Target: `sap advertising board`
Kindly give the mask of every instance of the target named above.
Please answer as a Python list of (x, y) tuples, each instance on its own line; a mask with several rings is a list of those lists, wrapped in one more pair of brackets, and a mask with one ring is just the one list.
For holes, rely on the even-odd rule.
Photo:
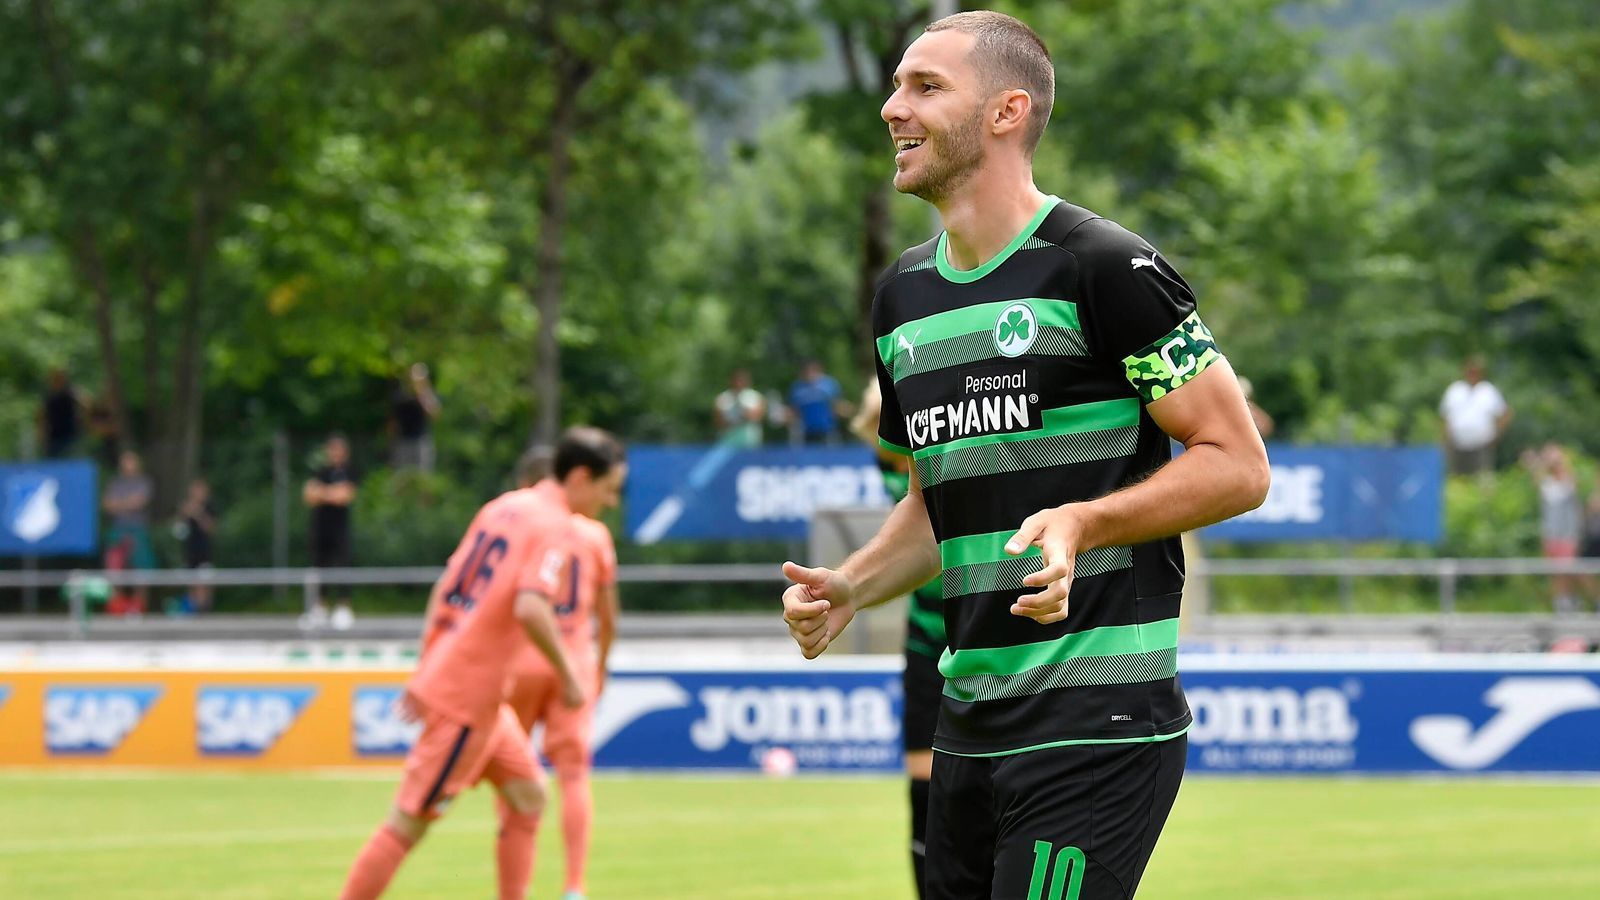
[[(1182, 678), (1196, 719), (1189, 733), (1192, 772), (1377, 773), (1600, 773), (1600, 660), (1507, 656), (1385, 661), (1376, 658), (1184, 657)], [(208, 760), (278, 759), (281, 767), (399, 761), (416, 738), (417, 726), (400, 718), (396, 705), (403, 673), (336, 672), (171, 674), (143, 671), (76, 684), (42, 673), (0, 677), (0, 762), (118, 763), (185, 766)], [(749, 669), (623, 669), (612, 676), (595, 721), (596, 765), (607, 768), (680, 770), (757, 769), (774, 747), (792, 752), (802, 770), (898, 771), (902, 704), (897, 657), (857, 657), (846, 660)]]
[(0, 465), (0, 557), (37, 557), (92, 554), (97, 548), (97, 502), (96, 469), (86, 460)]
[[(625, 528), (631, 539), (642, 544), (675, 539), (805, 539), (814, 508), (889, 505), (872, 452), (864, 448), (782, 448), (737, 451), (724, 447), (640, 447), (630, 448), (630, 474), (626, 491)], [(1443, 461), (1437, 448), (1292, 447), (1275, 445), (1269, 449), (1273, 472), (1272, 490), (1260, 509), (1206, 530), (1209, 537), (1239, 541), (1353, 540), (1399, 540), (1434, 542), (1441, 538)]]

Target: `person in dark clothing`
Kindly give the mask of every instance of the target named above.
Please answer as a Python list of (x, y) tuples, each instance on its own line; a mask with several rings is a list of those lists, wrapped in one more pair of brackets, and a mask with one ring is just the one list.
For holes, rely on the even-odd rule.
[(440, 405), (431, 385), (427, 366), (420, 362), (411, 366), (407, 379), (402, 381), (393, 398), (390, 415), (390, 432), (392, 440), (392, 463), (396, 469), (411, 468), (430, 472), (434, 465), (434, 447), (431, 432), (431, 422), (439, 413)]
[[(351, 524), (351, 507), (355, 500), (357, 485), (349, 466), (349, 445), (343, 436), (335, 434), (328, 439), (325, 448), (325, 462), (306, 483), (303, 490), (303, 500), (311, 511), (310, 534), (311, 566), (318, 568), (342, 568), (352, 565)], [(348, 587), (336, 586), (327, 591), (335, 598), (336, 606), (331, 615), (325, 603), (320, 600), (308, 611), (302, 621), (303, 627), (316, 628), (329, 623), (337, 630), (349, 629), (353, 621)]]
[[(180, 517), (175, 531), (182, 544), (185, 567), (198, 570), (211, 568), (213, 560), (213, 536), (216, 524), (216, 512), (211, 500), (208, 482), (202, 478), (196, 478), (191, 482), (187, 496), (179, 512)], [(190, 611), (198, 612), (209, 611), (212, 605), (211, 584), (197, 580), (190, 588), (188, 596)]]
[(72, 386), (65, 370), (58, 367), (51, 370), (49, 377), (49, 386), (43, 397), (39, 414), (40, 441), (44, 457), (53, 459), (70, 456), (76, 449), (81, 433), (81, 414), (85, 405), (85, 399), (79, 391)]

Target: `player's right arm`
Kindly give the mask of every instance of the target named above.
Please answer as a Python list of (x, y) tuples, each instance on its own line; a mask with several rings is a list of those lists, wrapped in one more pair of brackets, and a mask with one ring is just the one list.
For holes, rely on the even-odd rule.
[[(786, 577), (795, 582), (784, 594), (784, 620), (807, 659), (818, 657), (852, 620), (856, 612), (912, 591), (940, 573), (942, 564), (915, 466), (909, 466), (909, 492), (894, 508), (880, 531), (838, 569), (808, 568), (787, 561), (782, 568)], [(913, 454), (893, 378), (880, 355), (874, 360), (880, 400), (877, 433), (881, 448), (906, 458)], [(880, 336), (887, 333), (884, 322), (876, 321), (882, 311), (881, 296), (874, 301), (874, 332)]]
[(836, 569), (813, 569), (786, 561), (783, 576), (794, 582), (784, 593), (784, 620), (805, 658), (815, 660), (860, 611), (914, 591), (939, 573), (939, 549), (917, 479), (917, 469), (912, 469), (910, 488), (872, 539)]
[(939, 553), (914, 467), (912, 468), (909, 494), (896, 505), (880, 531), (836, 570), (821, 567), (809, 568), (787, 561), (782, 568), (786, 577), (795, 582), (784, 594), (784, 618), (790, 633), (808, 660), (821, 654), (852, 620), (856, 612), (904, 595), (941, 573)]
[(561, 645), (554, 611), (550, 599), (542, 592), (524, 589), (518, 592), (515, 601), (515, 616), (533, 643), (549, 660), (561, 679), (563, 688), (563, 702), (570, 708), (581, 706), (584, 699), (582, 689)]

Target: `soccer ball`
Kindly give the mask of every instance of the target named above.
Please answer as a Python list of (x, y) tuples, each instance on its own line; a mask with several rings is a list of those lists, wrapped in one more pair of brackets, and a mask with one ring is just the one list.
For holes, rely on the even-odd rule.
[(761, 755), (761, 769), (767, 776), (777, 778), (784, 778), (794, 775), (798, 767), (798, 760), (792, 751), (783, 747), (771, 747)]

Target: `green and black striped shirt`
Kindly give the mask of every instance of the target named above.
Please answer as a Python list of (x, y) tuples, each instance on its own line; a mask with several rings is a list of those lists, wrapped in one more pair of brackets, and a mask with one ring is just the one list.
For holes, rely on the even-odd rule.
[(939, 662), (947, 684), (934, 747), (949, 754), (996, 755), (1070, 743), (1162, 740), (1183, 733), (1192, 721), (1176, 673), (1177, 621), (1184, 562), (1177, 537), (1126, 547), (1097, 548), (1078, 555), (1067, 620), (1047, 626), (1012, 614), (1008, 607), (1024, 592), (1022, 578), (1042, 567), (1037, 548), (1015, 558), (1002, 548), (1027, 515), (1064, 503), (1094, 499), (1146, 477), (1170, 459), (1169, 439), (1152, 421), (1145, 406), (1197, 375), (1219, 357), (1186, 283), (1144, 240), (1114, 223), (1052, 197), (1009, 246), (976, 270), (955, 270), (947, 261), (943, 235), (906, 252), (880, 280), (872, 311), (883, 408), (879, 436), (885, 448), (912, 456), (941, 553), (948, 648)]

